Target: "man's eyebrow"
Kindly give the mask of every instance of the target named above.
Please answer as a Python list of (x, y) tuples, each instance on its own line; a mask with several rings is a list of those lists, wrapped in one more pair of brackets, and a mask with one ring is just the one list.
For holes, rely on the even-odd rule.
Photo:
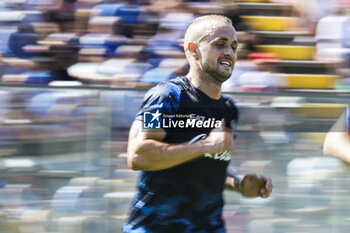
[(228, 41), (228, 39), (224, 37), (218, 37), (220, 38), (215, 38), (214, 41), (219, 41), (220, 40), (224, 41)]
[[(218, 37), (220, 38), (216, 38), (212, 41), (214, 42), (219, 41), (225, 41), (226, 42), (230, 40), (224, 37)], [(238, 45), (238, 41), (234, 40), (232, 43), (232, 44), (237, 45)]]

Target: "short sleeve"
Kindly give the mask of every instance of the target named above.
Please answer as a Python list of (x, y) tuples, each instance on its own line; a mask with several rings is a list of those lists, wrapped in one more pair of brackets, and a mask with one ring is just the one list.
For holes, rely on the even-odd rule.
[(169, 82), (167, 83), (163, 83), (156, 86), (150, 89), (146, 94), (142, 104), (136, 116), (136, 119), (143, 121), (144, 128), (162, 128), (162, 115), (173, 115), (177, 113), (179, 108), (181, 89), (178, 85)]

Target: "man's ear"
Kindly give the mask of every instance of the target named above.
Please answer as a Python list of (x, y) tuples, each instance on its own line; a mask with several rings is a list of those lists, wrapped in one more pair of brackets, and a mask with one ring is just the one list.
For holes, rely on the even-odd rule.
[(188, 46), (188, 50), (191, 54), (191, 55), (197, 59), (198, 58), (197, 51), (196, 52), (197, 47), (195, 43), (193, 42), (189, 42), (187, 46)]

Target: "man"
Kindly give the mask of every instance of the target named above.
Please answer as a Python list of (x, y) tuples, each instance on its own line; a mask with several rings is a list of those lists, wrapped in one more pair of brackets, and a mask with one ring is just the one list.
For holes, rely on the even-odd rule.
[(225, 232), (222, 217), (223, 199), (222, 195), (225, 184), (245, 196), (267, 198), (272, 190), (271, 180), (262, 176), (252, 175), (246, 175), (241, 181), (232, 174), (227, 174), (226, 169), (235, 147), (233, 134), (238, 117), (238, 110), (231, 100), (221, 95), (221, 84), (230, 77), (234, 67), (238, 43), (235, 30), (230, 20), (224, 16), (210, 15), (200, 17), (192, 21), (186, 30), (184, 42), (186, 56), (190, 66), (190, 70), (186, 77), (180, 77), (152, 88), (146, 95), (140, 111), (130, 130), (128, 149), (128, 165), (135, 170), (142, 170), (137, 198), (133, 205), (128, 222), (124, 225), (124, 232), (188, 232)]
[(324, 144), (324, 154), (332, 155), (333, 156), (340, 159), (345, 162), (349, 164), (350, 164), (350, 107), (348, 107), (345, 111), (338, 119), (327, 134), (326, 137)]

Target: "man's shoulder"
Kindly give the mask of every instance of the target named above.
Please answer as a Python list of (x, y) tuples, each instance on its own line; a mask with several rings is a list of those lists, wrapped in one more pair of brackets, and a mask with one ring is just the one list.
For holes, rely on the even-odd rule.
[(156, 95), (162, 97), (169, 97), (174, 96), (179, 98), (182, 92), (185, 88), (185, 83), (184, 85), (183, 77), (179, 77), (172, 80), (160, 83), (155, 86), (148, 91), (147, 95)]

